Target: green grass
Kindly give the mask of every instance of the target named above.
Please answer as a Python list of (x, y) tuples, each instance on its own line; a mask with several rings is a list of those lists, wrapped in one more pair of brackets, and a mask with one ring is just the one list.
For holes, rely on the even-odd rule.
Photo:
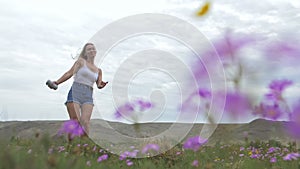
[[(300, 160), (284, 161), (282, 157), (291, 152), (298, 152), (293, 143), (287, 145), (283, 145), (279, 142), (272, 140), (268, 142), (262, 142), (258, 141), (241, 144), (226, 144), (228, 145), (217, 144), (214, 146), (203, 146), (196, 152), (189, 150), (183, 150), (181, 143), (164, 153), (153, 157), (145, 158), (127, 158), (134, 163), (130, 166), (127, 165), (126, 160), (120, 160), (118, 155), (106, 151), (88, 139), (76, 139), (70, 143), (63, 140), (57, 140), (51, 139), (47, 136), (38, 136), (29, 140), (15, 138), (11, 138), (10, 141), (2, 141), (0, 145), (1, 153), (0, 169), (50, 169), (54, 168), (63, 169), (82, 169), (86, 168), (91, 169), (108, 169), (110, 168), (115, 169), (119, 168), (148, 169), (159, 169), (172, 168), (185, 169), (190, 168), (213, 169), (251, 169), (255, 168), (264, 169), (300, 169)], [(108, 159), (99, 163), (96, 159), (103, 154), (108, 154)], [(258, 158), (251, 158), (251, 155), (258, 153), (261, 156)], [(273, 163), (270, 162), (271, 157), (276, 157), (277, 161)], [(198, 160), (198, 167), (192, 165), (194, 160)], [(272, 146), (276, 149), (274, 152), (268, 152)]]

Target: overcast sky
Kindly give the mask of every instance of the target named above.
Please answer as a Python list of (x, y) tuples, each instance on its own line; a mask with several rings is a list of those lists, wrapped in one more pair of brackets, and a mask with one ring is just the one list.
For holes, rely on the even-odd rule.
[[(238, 1), (230, 0), (212, 1), (212, 7), (207, 16), (201, 18), (195, 17), (195, 13), (203, 3), (202, 1), (188, 0), (131, 0), (123, 1), (112, 0), (108, 1), (96, 0), (62, 0), (47, 0), (43, 1), (33, 0), (24, 1), (16, 0), (5, 1), (0, 0), (0, 35), (0, 79), (0, 100), (1, 120), (64, 120), (69, 118), (64, 103), (73, 79), (59, 86), (58, 91), (50, 90), (45, 84), (47, 79), (56, 80), (73, 65), (74, 61), (73, 57), (84, 44), (90, 40), (97, 32), (107, 25), (119, 19), (136, 14), (149, 13), (158, 13), (171, 15), (187, 21), (196, 26), (210, 41), (216, 39), (224, 34), (225, 30), (230, 29), (240, 33), (255, 33), (271, 39), (277, 39), (289, 37), (300, 40), (300, 0), (272, 0), (256, 1), (250, 0)], [(165, 110), (156, 116), (155, 121), (173, 121), (177, 119), (176, 109), (180, 99), (180, 89), (168, 73), (154, 70), (147, 70), (137, 73), (132, 85), (127, 88), (131, 96), (149, 96), (153, 90), (162, 92), (156, 93), (159, 98), (163, 92), (165, 101)], [(177, 55), (181, 58), (192, 53), (187, 48), (168, 38), (155, 35), (151, 37), (144, 36), (132, 38), (116, 46), (101, 64), (97, 65), (102, 68), (104, 81), (112, 81), (118, 67), (128, 56), (145, 49), (153, 48), (168, 51)], [(114, 110), (112, 96), (112, 88), (109, 84), (104, 90), (95, 90), (95, 111), (92, 118), (101, 118), (112, 121)], [(269, 76), (265, 76), (265, 81), (260, 81), (265, 87), (271, 78), (290, 78), (295, 80), (295, 85), (286, 92), (292, 93), (299, 92), (299, 73), (295, 73), (296, 68), (287, 67)], [(200, 116), (198, 121), (204, 120)]]

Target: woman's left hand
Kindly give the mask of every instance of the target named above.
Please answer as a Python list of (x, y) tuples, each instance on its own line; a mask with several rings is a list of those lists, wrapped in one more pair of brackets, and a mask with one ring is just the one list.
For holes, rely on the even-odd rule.
[(97, 86), (100, 90), (101, 89), (105, 87), (108, 82), (105, 82), (101, 81), (101, 84)]

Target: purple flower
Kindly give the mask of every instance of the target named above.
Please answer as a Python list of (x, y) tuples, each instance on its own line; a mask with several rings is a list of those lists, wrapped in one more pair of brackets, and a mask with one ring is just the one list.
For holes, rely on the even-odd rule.
[(144, 146), (141, 152), (144, 154), (145, 154), (151, 150), (158, 151), (159, 151), (160, 148), (159, 145), (155, 144), (146, 144), (148, 145)]
[(187, 139), (184, 143), (183, 148), (186, 149), (193, 149), (191, 150), (197, 151), (201, 146), (207, 142), (207, 139), (203, 139), (199, 136), (193, 136), (195, 137), (191, 137)]
[(250, 157), (250, 158), (257, 159), (262, 155), (258, 154), (252, 154)]
[(65, 122), (64, 122), (62, 126), (58, 132), (59, 135), (64, 134), (62, 133), (70, 134), (71, 138), (74, 138), (76, 136), (80, 136), (84, 135), (84, 130), (82, 126), (81, 126), (77, 120), (69, 120)]
[(276, 163), (277, 162), (277, 158), (276, 157), (272, 157), (270, 160), (271, 163)]
[(98, 157), (97, 162), (99, 163), (103, 161), (108, 159), (108, 155), (106, 154), (101, 155), (103, 156)]
[(291, 153), (287, 154), (287, 155), (283, 157), (283, 160), (287, 161), (296, 160), (300, 157), (300, 154), (298, 153)]
[(273, 153), (277, 150), (273, 147), (271, 147), (269, 148), (267, 153), (269, 154), (272, 153)]

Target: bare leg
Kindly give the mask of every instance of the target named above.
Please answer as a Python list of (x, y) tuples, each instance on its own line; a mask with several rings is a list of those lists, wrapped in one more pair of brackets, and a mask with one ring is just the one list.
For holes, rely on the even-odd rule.
[(77, 120), (78, 122), (80, 115), (80, 105), (78, 103), (70, 102), (71, 103), (67, 103), (67, 109), (70, 119)]
[(91, 117), (93, 109), (93, 105), (89, 104), (83, 104), (82, 107), (82, 109), (80, 121), (83, 126), (85, 130), (86, 135), (88, 135), (89, 134), (90, 122)]
[[(80, 113), (80, 105), (78, 103), (70, 102), (71, 103), (67, 103), (67, 109), (70, 119), (79, 121)], [(68, 136), (68, 140), (71, 141), (72, 139), (70, 133)]]

